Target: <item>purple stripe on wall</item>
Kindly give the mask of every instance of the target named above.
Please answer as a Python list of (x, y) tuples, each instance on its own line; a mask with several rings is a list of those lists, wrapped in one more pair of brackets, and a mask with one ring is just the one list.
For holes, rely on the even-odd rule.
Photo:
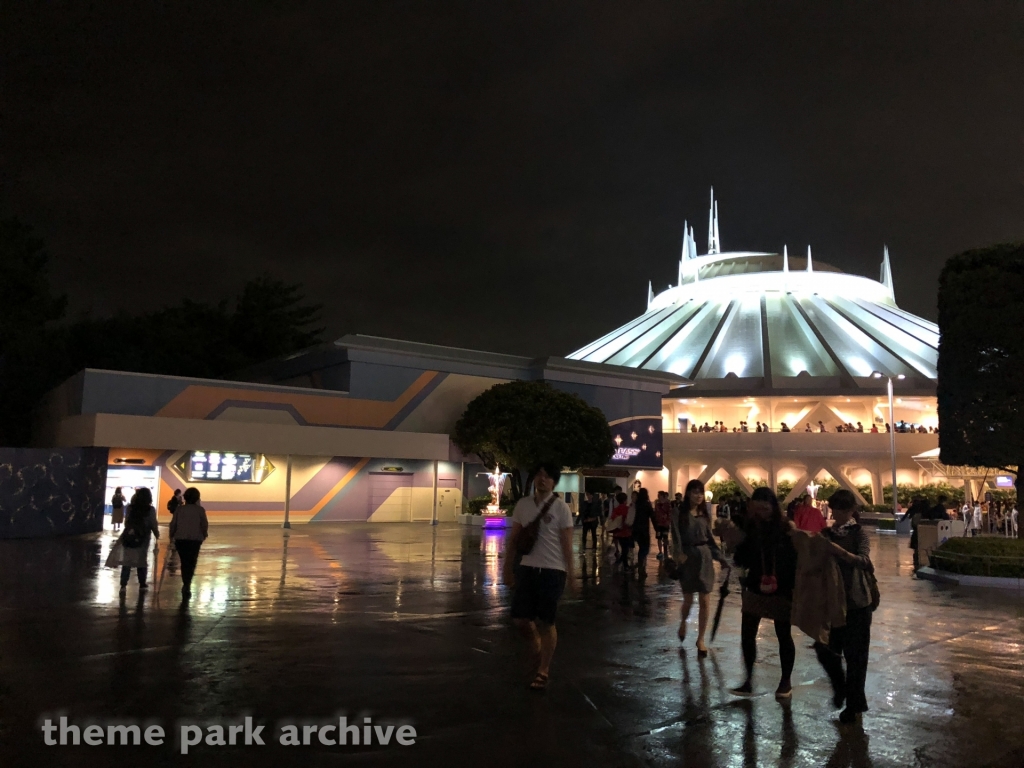
[[(299, 425), (306, 426), (310, 425), (294, 406), (284, 403), (278, 403), (258, 402), (242, 400), (226, 400), (205, 417), (205, 420), (214, 420), (226, 410), (234, 407), (253, 410), (270, 410), (283, 411), (289, 413)], [(341, 425), (316, 425), (320, 426), (343, 426)]]
[(447, 378), (448, 374), (439, 372), (434, 378), (395, 415), (383, 428), (385, 430), (394, 430), (403, 421)]
[(368, 518), (369, 492), (369, 476), (365, 468), (354, 478), (312, 518), (311, 522), (334, 521), (356, 521), (365, 522)]
[(294, 510), (308, 510), (313, 508), (355, 465), (359, 460), (358, 458), (338, 457), (332, 457), (298, 492), (293, 495), (291, 505)]

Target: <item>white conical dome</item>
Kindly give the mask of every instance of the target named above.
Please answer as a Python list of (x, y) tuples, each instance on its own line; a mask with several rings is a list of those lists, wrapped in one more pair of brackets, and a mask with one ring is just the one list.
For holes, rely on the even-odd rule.
[(683, 263), (680, 284), (653, 296), (646, 314), (567, 356), (572, 359), (670, 372), (695, 380), (691, 394), (792, 394), (876, 392), (879, 384), (870, 377), (873, 371), (906, 376), (905, 392), (935, 393), (938, 334), (937, 325), (898, 309), (892, 297), (891, 286), (867, 278), (846, 274), (818, 260), (810, 271), (805, 260), (789, 257), (789, 272), (783, 272), (783, 255), (745, 252), (710, 254)]

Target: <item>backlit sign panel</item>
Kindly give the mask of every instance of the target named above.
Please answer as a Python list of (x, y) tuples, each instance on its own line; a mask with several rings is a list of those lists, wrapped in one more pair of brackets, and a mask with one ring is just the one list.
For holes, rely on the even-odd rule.
[(273, 465), (261, 454), (214, 451), (192, 451), (185, 454), (175, 465), (188, 482), (261, 483), (273, 470)]

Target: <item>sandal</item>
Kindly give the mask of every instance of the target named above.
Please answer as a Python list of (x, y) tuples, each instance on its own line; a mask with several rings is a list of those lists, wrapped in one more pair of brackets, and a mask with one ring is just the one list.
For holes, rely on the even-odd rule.
[(548, 684), (549, 676), (546, 674), (538, 672), (529, 686), (531, 690), (545, 690)]

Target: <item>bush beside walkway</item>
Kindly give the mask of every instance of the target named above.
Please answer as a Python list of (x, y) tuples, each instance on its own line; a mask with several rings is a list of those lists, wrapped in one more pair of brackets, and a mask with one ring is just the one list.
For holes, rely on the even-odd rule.
[(994, 537), (953, 538), (946, 541), (936, 550), (931, 553), (929, 559), (932, 566), (938, 570), (963, 575), (1024, 579), (1024, 540), (999, 537)]

